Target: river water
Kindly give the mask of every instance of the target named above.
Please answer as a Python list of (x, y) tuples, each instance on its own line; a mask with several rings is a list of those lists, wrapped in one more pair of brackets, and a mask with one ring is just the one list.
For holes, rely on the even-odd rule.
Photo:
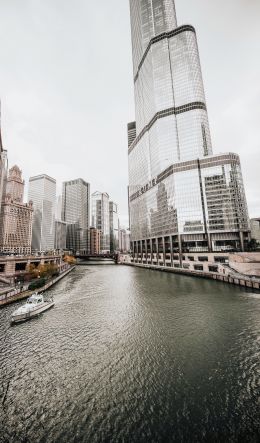
[(10, 327), (9, 322), (11, 313), (20, 303), (0, 310), (0, 369), (1, 373), (0, 442), (88, 442), (132, 442), (258, 442), (260, 438), (260, 363), (260, 296), (236, 287), (217, 282), (123, 266), (80, 266), (48, 292), (55, 298), (55, 308), (28, 322)]

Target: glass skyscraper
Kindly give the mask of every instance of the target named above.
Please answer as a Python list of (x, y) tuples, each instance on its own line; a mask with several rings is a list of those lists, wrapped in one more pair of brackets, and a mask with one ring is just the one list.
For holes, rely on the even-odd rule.
[(29, 178), (29, 186), (28, 199), (32, 201), (34, 210), (33, 215), (32, 238), (32, 247), (33, 251), (48, 251), (54, 249), (55, 221), (56, 184), (56, 180), (44, 174)]
[(110, 252), (113, 253), (118, 250), (119, 246), (119, 223), (118, 210), (118, 206), (115, 202), (111, 201), (109, 203), (109, 212), (110, 232)]
[(75, 180), (64, 182), (62, 192), (62, 221), (67, 222), (67, 243), (66, 245), (67, 249), (84, 254), (89, 253), (89, 228), (90, 206), (90, 184), (80, 178)]
[(244, 250), (249, 237), (249, 228), (247, 208), (239, 157), (231, 153), (219, 155), (213, 155), (207, 111), (195, 29), (189, 25), (177, 27), (174, 0), (130, 0), (133, 59), (133, 71), (135, 91), (135, 113), (136, 121), (128, 124), (129, 183), (129, 202), (132, 248), (136, 261), (148, 260), (153, 261), (153, 253), (158, 254), (169, 254), (186, 252)]
[(92, 227), (96, 228), (101, 232), (100, 247), (100, 253), (110, 253), (110, 224), (109, 201), (109, 195), (106, 193), (104, 193), (97, 191), (92, 194)]

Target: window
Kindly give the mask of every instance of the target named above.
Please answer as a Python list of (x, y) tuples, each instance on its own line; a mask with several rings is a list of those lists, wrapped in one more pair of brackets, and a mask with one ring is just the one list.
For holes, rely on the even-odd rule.
[(209, 266), (211, 265), (208, 266), (209, 272), (216, 272), (217, 274), (218, 270), (218, 266), (213, 266), (215, 265)]
[(203, 271), (203, 265), (194, 265), (194, 270), (201, 271)]
[(216, 256), (215, 258), (214, 256), (214, 261), (220, 263), (224, 263), (228, 262), (228, 257), (226, 257)]
[(208, 257), (206, 256), (199, 256), (198, 259), (198, 261), (203, 262), (207, 262), (208, 261)]

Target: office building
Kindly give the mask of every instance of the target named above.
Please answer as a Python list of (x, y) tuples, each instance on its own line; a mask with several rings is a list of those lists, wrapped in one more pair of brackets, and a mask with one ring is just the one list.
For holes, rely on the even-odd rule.
[(110, 229), (109, 206), (109, 195), (106, 193), (104, 193), (97, 191), (92, 194), (92, 223), (91, 221), (92, 226), (99, 230), (101, 232), (101, 236), (100, 253), (110, 253)]
[(0, 212), (1, 210), (2, 199), (5, 197), (5, 190), (7, 177), (8, 165), (7, 151), (3, 148), (2, 138), (1, 131), (1, 101), (0, 103)]
[(130, 231), (126, 230), (127, 229), (120, 228), (119, 231), (119, 249), (121, 253), (129, 253), (130, 251)]
[(90, 230), (90, 254), (94, 255), (98, 255), (100, 254), (101, 236), (101, 231), (93, 227), (91, 227)]
[(173, 253), (212, 251), (218, 252), (244, 250), (247, 246), (250, 232), (246, 200), (239, 157), (232, 153), (217, 155), (213, 153), (195, 29), (191, 25), (177, 26), (174, 0), (130, 0), (133, 55), (133, 70), (135, 93), (135, 122), (128, 124), (129, 188), (129, 205), (132, 248), (135, 261), (150, 263), (162, 253), (165, 262), (166, 255), (172, 258)]
[(54, 249), (55, 225), (55, 216), (56, 194), (56, 180), (45, 174), (43, 174), (29, 178), (29, 186), (28, 199), (32, 201), (34, 209), (32, 233), (32, 247), (33, 251), (49, 251)]
[(55, 219), (60, 221), (62, 218), (62, 195), (60, 195), (56, 197), (56, 202), (55, 215)]
[(5, 253), (24, 254), (30, 254), (31, 252), (33, 207), (31, 200), (28, 204), (23, 203), (24, 189), (24, 182), (22, 178), (22, 172), (16, 165), (10, 169), (8, 177), (6, 181), (6, 189), (2, 204), (0, 218), (0, 251)]
[(90, 206), (90, 184), (80, 178), (73, 180), (64, 182), (62, 190), (62, 221), (66, 222), (67, 226), (67, 239), (66, 248), (76, 253), (87, 254), (89, 251), (89, 228)]
[(67, 223), (60, 220), (55, 220), (55, 237), (54, 246), (55, 250), (62, 251), (66, 249), (67, 229)]
[(112, 201), (110, 201), (109, 204), (109, 213), (110, 233), (110, 252), (113, 253), (118, 250), (119, 246), (119, 226), (118, 209), (118, 205)]
[(253, 218), (250, 220), (251, 232), (251, 238), (255, 240), (260, 244), (260, 217), (258, 218)]

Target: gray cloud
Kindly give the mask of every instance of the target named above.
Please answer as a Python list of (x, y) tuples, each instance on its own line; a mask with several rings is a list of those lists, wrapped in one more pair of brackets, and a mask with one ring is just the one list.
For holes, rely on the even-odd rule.
[[(94, 2), (83, 0), (0, 0), (0, 94), (2, 101), (3, 139), (9, 154), (9, 164), (17, 163), (22, 167), (26, 180), (30, 175), (45, 172), (56, 178), (59, 184), (64, 180), (81, 177), (90, 182), (93, 192), (97, 189), (107, 191), (113, 199), (119, 203), (123, 223), (127, 223), (127, 153), (126, 124), (134, 118), (133, 88), (129, 13), (128, 0), (115, 0)], [(260, 110), (260, 63), (258, 55), (260, 51), (260, 31), (259, 27), (260, 5), (259, 0), (220, 0), (216, 3), (205, 0), (176, 0), (179, 23), (193, 23), (197, 29), (212, 134), (215, 152), (234, 151), (241, 155), (249, 206), (251, 215), (260, 215), (260, 189), (259, 158), (260, 130), (259, 120)]]

